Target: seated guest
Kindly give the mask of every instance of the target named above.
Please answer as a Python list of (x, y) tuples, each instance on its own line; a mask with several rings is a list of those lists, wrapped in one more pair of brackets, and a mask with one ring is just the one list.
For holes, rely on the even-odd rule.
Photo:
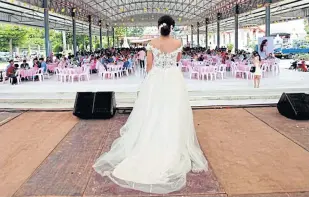
[(198, 58), (197, 54), (194, 54), (193, 56), (193, 60), (197, 60)]
[(103, 64), (107, 63), (107, 59), (105, 55), (101, 57), (100, 62)]
[(47, 63), (49, 64), (52, 63), (52, 59), (49, 57), (47, 57), (46, 62)]
[(126, 57), (124, 60), (123, 66), (123, 70), (125, 70), (129, 67), (130, 63), (128, 59)]
[(15, 73), (17, 68), (15, 66), (13, 61), (13, 64), (9, 64), (11, 65), (7, 68), (6, 73), (6, 74), (8, 78), (12, 78), (12, 85), (15, 84), (16, 84), (17, 80)]
[(300, 71), (307, 72), (308, 72), (308, 70), (306, 66), (306, 64), (304, 60), (302, 60), (301, 65), (298, 67), (302, 70)]
[(14, 61), (12, 59), (11, 61), (10, 59), (9, 64), (6, 68), (6, 70), (10, 67), (14, 65)]
[(265, 59), (274, 59), (274, 57), (272, 53), (269, 53), (268, 57)]
[(131, 57), (130, 55), (128, 60), (130, 64), (133, 64), (133, 55), (131, 55)]
[(96, 58), (96, 64), (95, 62), (96, 66), (95, 64), (95, 69), (98, 71), (100, 67), (101, 65), (102, 67), (102, 64), (100, 60), (100, 58), (98, 55)]
[(44, 58), (40, 58), (39, 60), (41, 67), (42, 69), (43, 67), (43, 71), (44, 73), (47, 72), (47, 65), (45, 61), (44, 62)]
[(110, 56), (109, 56), (107, 61), (109, 62), (107, 63), (113, 63), (114, 61), (114, 59)]
[(39, 68), (39, 63), (37, 58), (36, 58), (34, 59), (33, 60), (33, 67), (35, 68)]
[(29, 64), (25, 61), (27, 60), (23, 60), (23, 62), (20, 66), (21, 69), (30, 69)]

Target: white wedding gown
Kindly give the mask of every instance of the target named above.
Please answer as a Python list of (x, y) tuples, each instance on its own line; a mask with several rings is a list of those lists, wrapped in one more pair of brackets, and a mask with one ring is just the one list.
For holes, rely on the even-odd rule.
[(154, 58), (153, 67), (147, 76), (141, 87), (139, 95), (132, 112), (126, 123), (120, 130), (120, 137), (114, 141), (109, 152), (105, 153), (99, 157), (93, 167), (97, 172), (103, 176), (107, 176), (115, 183), (123, 187), (138, 190), (149, 193), (165, 194), (182, 189), (186, 184), (186, 174), (190, 171), (199, 172), (208, 170), (208, 164), (200, 148), (196, 135), (194, 127), (192, 111), (189, 102), (188, 94), (182, 73), (176, 65), (177, 56), (182, 47), (170, 53), (164, 53), (148, 44), (147, 50), (151, 50)]

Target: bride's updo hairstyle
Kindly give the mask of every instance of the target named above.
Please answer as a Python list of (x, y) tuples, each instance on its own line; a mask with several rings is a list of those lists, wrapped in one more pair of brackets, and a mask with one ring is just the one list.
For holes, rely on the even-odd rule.
[(159, 31), (162, 36), (168, 36), (171, 32), (174, 27), (175, 27), (175, 23), (174, 19), (170, 16), (169, 15), (165, 15), (161, 17), (160, 17), (158, 21), (158, 27)]

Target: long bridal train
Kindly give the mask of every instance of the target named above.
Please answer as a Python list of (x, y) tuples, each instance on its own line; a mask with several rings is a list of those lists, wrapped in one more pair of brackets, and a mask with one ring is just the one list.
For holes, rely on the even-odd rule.
[(141, 87), (139, 95), (129, 119), (120, 131), (121, 136), (113, 142), (111, 150), (100, 157), (93, 166), (95, 170), (103, 176), (107, 176), (115, 183), (123, 187), (138, 190), (145, 192), (162, 194), (179, 190), (186, 186), (186, 175), (189, 171), (198, 172), (208, 170), (208, 164), (200, 148), (196, 135), (194, 127), (192, 111), (189, 102), (188, 94), (184, 80), (181, 72), (176, 65), (176, 58), (181, 48), (171, 53), (163, 53), (149, 45), (148, 50), (152, 50), (154, 57), (154, 66), (145, 79)]

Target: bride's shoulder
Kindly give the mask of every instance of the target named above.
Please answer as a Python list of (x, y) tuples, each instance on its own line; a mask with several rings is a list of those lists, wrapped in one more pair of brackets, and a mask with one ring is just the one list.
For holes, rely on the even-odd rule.
[(167, 44), (167, 45), (171, 46), (171, 45), (180, 47), (181, 45), (182, 47), (182, 43), (181, 40), (175, 39), (176, 38), (171, 38), (167, 40), (165, 40), (163, 41), (158, 38), (154, 38), (156, 39), (152, 39), (148, 44), (152, 46), (159, 46), (163, 44)]
[(147, 43), (146, 50), (150, 50), (153, 48), (151, 47), (156, 47), (157, 43), (156, 45), (157, 41), (157, 38), (154, 38), (156, 39), (152, 39), (148, 44)]
[(157, 49), (162, 51), (171, 51), (176, 52), (174, 51), (180, 52), (178, 51), (182, 50), (182, 42), (179, 40), (172, 38), (164, 40), (163, 40), (156, 38), (155, 38), (148, 43), (146, 48), (148, 51), (152, 51), (153, 49)]
[(179, 47), (183, 46), (182, 45), (182, 44), (181, 40), (175, 39), (174, 38), (175, 45)]
[(159, 39), (157, 38), (155, 38), (151, 40), (148, 44), (152, 45), (156, 45), (159, 41)]

